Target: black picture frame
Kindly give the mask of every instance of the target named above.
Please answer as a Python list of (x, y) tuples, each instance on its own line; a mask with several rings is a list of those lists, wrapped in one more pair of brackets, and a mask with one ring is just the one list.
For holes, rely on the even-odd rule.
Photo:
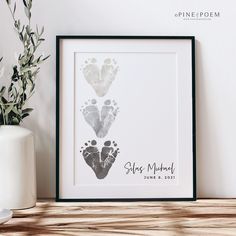
[[(195, 37), (193, 36), (102, 36), (80, 35), (57, 35), (56, 38), (56, 199), (54, 199), (58, 202), (102, 202), (106, 201), (113, 202), (121, 202), (144, 201), (197, 201), (196, 186), (196, 121), (195, 88)], [(60, 197), (60, 177), (59, 173), (60, 169), (60, 159), (59, 161), (60, 152), (59, 148), (60, 142), (60, 58), (61, 54), (60, 49), (60, 41), (64, 39), (125, 39), (154, 39), (177, 40), (191, 40), (192, 56), (192, 141), (193, 139), (192, 147), (193, 173), (193, 196), (189, 198), (184, 197), (178, 198), (121, 198), (89, 199), (74, 199), (67, 198), (65, 199)]]

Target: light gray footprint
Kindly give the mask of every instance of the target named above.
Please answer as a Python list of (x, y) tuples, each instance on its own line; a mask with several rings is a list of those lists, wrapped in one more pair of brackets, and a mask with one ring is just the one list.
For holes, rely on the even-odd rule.
[(100, 70), (96, 63), (97, 62), (95, 58), (91, 58), (93, 59), (89, 59), (85, 61), (85, 66), (84, 64), (83, 72), (84, 76), (88, 83), (92, 85), (98, 81), (100, 80)]
[(85, 120), (93, 129), (97, 137), (102, 138), (104, 138), (107, 134), (118, 113), (119, 109), (117, 106), (117, 104), (114, 100), (112, 101), (110, 100), (106, 100), (103, 105), (100, 112), (97, 105), (97, 100), (93, 99), (85, 103), (85, 104), (81, 109), (82, 112)]
[(82, 70), (84, 76), (86, 80), (93, 88), (97, 95), (97, 96), (102, 97), (107, 93), (111, 85), (115, 78), (119, 68), (118, 67), (116, 61), (109, 58), (105, 59), (101, 68), (101, 70), (99, 67), (95, 58), (93, 58), (85, 61), (85, 65), (84, 65)]
[(97, 101), (94, 99), (91, 100), (87, 100), (89, 101), (85, 103), (85, 104), (81, 109), (83, 115), (86, 122), (92, 127), (96, 134), (100, 131), (101, 127), (100, 117), (100, 113), (97, 106)]
[(102, 94), (104, 94), (103, 96), (107, 93), (112, 83), (115, 79), (116, 76), (119, 69), (118, 65), (117, 67), (117, 62), (113, 59), (108, 58), (106, 59), (105, 59), (101, 69), (101, 80), (104, 81), (103, 86), (103, 90)]
[(101, 125), (99, 130), (97, 134), (97, 137), (102, 138), (106, 136), (113, 122), (114, 122), (117, 115), (119, 111), (119, 107), (118, 109), (117, 104), (114, 100), (112, 101), (108, 99), (108, 100), (105, 101), (103, 106), (101, 110)]

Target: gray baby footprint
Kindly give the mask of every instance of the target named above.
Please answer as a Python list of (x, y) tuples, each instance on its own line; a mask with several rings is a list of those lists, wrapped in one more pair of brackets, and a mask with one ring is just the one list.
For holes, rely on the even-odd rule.
[(117, 148), (117, 144), (115, 142), (107, 141), (105, 142), (101, 152), (98, 150), (97, 146), (97, 142), (94, 140), (86, 142), (84, 147), (82, 147), (80, 152), (81, 152), (86, 163), (91, 167), (95, 174), (98, 179), (103, 179), (107, 176), (110, 169), (115, 161), (117, 156), (119, 152), (119, 148)]
[(95, 132), (97, 134), (101, 128), (100, 115), (100, 113), (97, 106), (97, 101), (94, 99), (91, 100), (87, 100), (89, 101), (85, 103), (85, 104), (81, 109), (82, 112), (85, 120), (93, 129)]
[(101, 110), (101, 125), (99, 130), (97, 134), (97, 137), (102, 138), (106, 136), (113, 122), (114, 122), (117, 115), (119, 111), (119, 107), (118, 109), (117, 104), (114, 100), (112, 101), (108, 99), (108, 100), (105, 101), (103, 106)]
[(101, 155), (101, 164), (103, 168), (103, 171), (98, 175), (102, 178), (105, 178), (107, 175), (110, 169), (115, 161), (117, 156), (119, 152), (119, 148), (117, 148), (117, 146), (116, 142), (107, 141), (104, 143), (104, 147), (102, 148)]
[(85, 78), (87, 82), (91, 85), (95, 92), (96, 92), (97, 96), (102, 97), (106, 95), (111, 85), (115, 78), (118, 71), (118, 67), (116, 61), (109, 58), (105, 59), (101, 68), (98, 66), (96, 58), (92, 58), (85, 61), (85, 65), (84, 65), (82, 70)]
[(90, 141), (89, 140), (86, 144), (85, 142), (85, 147), (82, 147), (80, 152), (82, 152), (82, 154), (86, 163), (90, 166), (96, 175), (102, 171), (101, 169), (100, 158), (100, 153), (96, 145), (97, 145), (97, 142), (94, 140)]

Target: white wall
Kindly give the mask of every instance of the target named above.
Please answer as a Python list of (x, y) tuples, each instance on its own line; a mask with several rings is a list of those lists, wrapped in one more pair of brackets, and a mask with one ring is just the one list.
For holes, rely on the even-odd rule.
[[(39, 0), (33, 2), (33, 20), (40, 25), (45, 25), (46, 31), (45, 36), (47, 40), (42, 49), (46, 53), (52, 54), (50, 60), (43, 66), (37, 85), (37, 92), (31, 102), (35, 109), (33, 115), (25, 121), (25, 126), (31, 128), (34, 132), (36, 137), (38, 184), (38, 197), (53, 197), (55, 192), (55, 35), (59, 34), (124, 35), (195, 35), (197, 40), (197, 149), (198, 196), (203, 197), (236, 197), (236, 173), (235, 169), (236, 161), (236, 147), (235, 143), (236, 125), (236, 88), (236, 45), (235, 14), (236, 5), (234, 0), (223, 1), (187, 0), (127, 0), (123, 1), (119, 0)], [(0, 53), (8, 63), (6, 74), (10, 74), (10, 66), (14, 61), (14, 52), (20, 49), (13, 30), (10, 14), (4, 1), (0, 1)], [(210, 20), (186, 21), (174, 17), (174, 13), (185, 10), (196, 11), (220, 11), (220, 18)]]

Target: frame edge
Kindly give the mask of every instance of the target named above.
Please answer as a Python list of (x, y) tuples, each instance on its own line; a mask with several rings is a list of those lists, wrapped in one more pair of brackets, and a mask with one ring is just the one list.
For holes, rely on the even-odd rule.
[[(144, 35), (137, 36), (133, 35), (127, 36), (105, 35), (100, 35), (96, 36), (92, 35), (56, 35), (56, 198), (56, 202), (123, 202), (146, 201), (196, 201), (197, 197), (196, 168), (196, 91), (195, 82), (196, 78), (195, 71), (195, 36), (142, 36)], [(60, 150), (60, 40), (63, 39), (165, 39), (169, 40), (173, 39), (178, 40), (191, 40), (192, 68), (192, 120), (193, 154), (193, 197), (173, 198), (118, 198), (108, 199), (110, 198), (102, 199), (74, 199), (60, 198), (60, 159), (59, 157), (60, 153), (59, 148)]]

